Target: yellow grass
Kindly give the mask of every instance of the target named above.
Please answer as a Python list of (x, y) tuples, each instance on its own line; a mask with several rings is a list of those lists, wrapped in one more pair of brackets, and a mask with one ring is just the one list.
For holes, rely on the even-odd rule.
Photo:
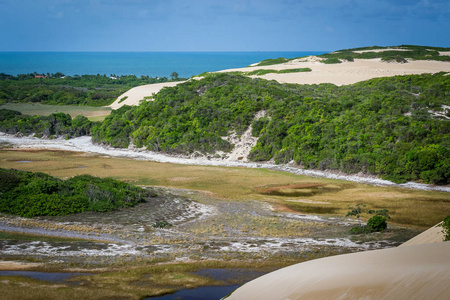
[[(18, 151), (0, 150), (0, 167), (43, 172), (61, 178), (67, 178), (81, 174), (89, 174), (100, 177), (110, 177), (140, 185), (171, 187), (202, 191), (213, 197), (226, 201), (239, 201), (254, 200), (267, 202), (277, 209), (296, 211), (306, 213), (323, 213), (344, 216), (351, 206), (361, 203), (367, 204), (367, 209), (388, 209), (394, 223), (424, 228), (434, 225), (450, 214), (450, 197), (448, 193), (389, 187), (380, 187), (344, 181), (295, 175), (283, 172), (259, 169), (182, 165), (116, 158), (74, 152), (41, 150), (37, 151), (25, 150)], [(19, 161), (33, 161), (28, 163)]]

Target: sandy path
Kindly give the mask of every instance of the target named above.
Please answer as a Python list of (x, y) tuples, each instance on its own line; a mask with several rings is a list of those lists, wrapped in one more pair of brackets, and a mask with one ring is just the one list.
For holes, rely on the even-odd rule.
[(231, 300), (240, 299), (256, 299), (260, 300), (269, 299), (395, 299), (447, 299), (450, 292), (450, 242), (437, 243), (394, 248), (341, 255), (310, 261), (282, 269), (268, 274), (246, 284), (237, 290), (227, 299)]
[[(117, 109), (124, 105), (128, 105), (132, 106), (135, 105), (139, 105), (139, 102), (144, 99), (144, 97), (152, 96), (153, 94), (157, 94), (162, 88), (167, 87), (172, 87), (185, 81), (181, 81), (177, 82), (168, 82), (139, 86), (131, 89), (118, 97), (115, 102), (108, 106), (113, 109)], [(119, 102), (122, 98), (127, 97), (128, 98), (120, 103)]]
[(332, 83), (338, 85), (345, 85), (380, 77), (386, 77), (398, 75), (407, 75), (427, 73), (436, 73), (441, 71), (450, 72), (450, 62), (428, 61), (412, 61), (403, 64), (382, 62), (381, 59), (355, 59), (355, 62), (345, 62), (338, 64), (326, 64), (316, 61), (303, 61), (295, 60), (282, 64), (258, 67), (252, 67), (224, 70), (219, 72), (228, 72), (237, 71), (248, 72), (260, 69), (270, 69), (279, 70), (299, 68), (310, 68), (312, 72), (303, 72), (278, 74), (272, 73), (260, 76), (252, 76), (270, 80), (275, 80), (281, 83), (314, 84), (325, 83)]

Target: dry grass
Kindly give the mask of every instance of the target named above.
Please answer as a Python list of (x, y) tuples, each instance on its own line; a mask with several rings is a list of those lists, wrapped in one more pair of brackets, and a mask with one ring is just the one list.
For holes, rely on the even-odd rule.
[[(394, 223), (424, 228), (434, 225), (450, 214), (450, 197), (448, 193), (389, 187), (381, 187), (330, 179), (316, 178), (269, 170), (260, 169), (182, 165), (106, 157), (83, 153), (61, 151), (35, 150), (0, 150), (0, 167), (43, 172), (61, 178), (67, 178), (81, 174), (89, 174), (100, 177), (112, 177), (139, 185), (160, 186), (202, 191), (213, 197), (226, 201), (238, 201), (255, 200), (267, 202), (280, 209), (288, 209), (304, 213), (320, 213), (344, 216), (351, 206), (361, 203), (367, 204), (367, 209), (388, 209)], [(183, 178), (183, 180), (174, 180), (174, 178)], [(19, 161), (33, 161), (28, 163)]]
[(105, 117), (111, 113), (111, 109), (107, 107), (76, 106), (66, 105), (45, 105), (37, 103), (8, 103), (0, 105), (0, 108), (3, 108), (12, 110), (19, 111), (23, 114), (28, 115), (42, 115), (46, 116), (55, 113), (62, 112), (68, 114), (73, 118), (79, 115), (87, 116), (91, 121), (103, 121)]

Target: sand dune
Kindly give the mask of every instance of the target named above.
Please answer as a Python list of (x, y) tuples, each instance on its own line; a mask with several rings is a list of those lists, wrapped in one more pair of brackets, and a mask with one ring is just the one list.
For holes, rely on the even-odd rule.
[(235, 291), (227, 300), (256, 299), (260, 300), (295, 299), (397, 299), (448, 299), (450, 292), (450, 242), (439, 243), (419, 245), (370, 251), (330, 257), (302, 263), (273, 272), (248, 283)]
[(339, 64), (325, 64), (311, 59), (304, 61), (296, 60), (281, 64), (261, 67), (252, 67), (224, 70), (220, 72), (228, 72), (237, 71), (248, 72), (260, 69), (268, 69), (279, 70), (301, 68), (310, 68), (312, 72), (283, 73), (283, 74), (270, 73), (262, 76), (252, 76), (263, 78), (269, 80), (275, 80), (281, 83), (314, 84), (325, 83), (332, 83), (338, 85), (345, 85), (380, 77), (386, 77), (398, 75), (407, 75), (427, 73), (436, 73), (441, 71), (450, 72), (450, 62), (412, 60), (407, 63), (393, 63), (383, 62), (378, 58), (376, 59), (357, 59), (353, 62), (343, 62)]
[[(250, 76), (253, 77), (258, 77), (269, 80), (275, 80), (281, 83), (311, 84), (330, 83), (338, 85), (345, 85), (380, 77), (386, 77), (398, 75), (405, 75), (429, 73), (435, 73), (443, 71), (450, 72), (450, 62), (428, 61), (416, 61), (412, 60), (407, 63), (392, 63), (382, 62), (380, 58), (374, 59), (357, 59), (353, 62), (343, 62), (339, 64), (325, 64), (320, 62), (321, 58), (313, 56), (294, 60), (282, 64), (258, 67), (254, 66), (243, 68), (229, 69), (218, 72), (231, 72), (235, 71), (248, 72), (260, 69), (267, 69), (280, 70), (302, 68), (311, 68), (311, 72), (286, 73), (280, 74), (271, 73), (260, 76)], [(162, 88), (174, 86), (183, 82), (167, 82), (136, 87), (119, 96), (115, 102), (109, 106), (113, 109), (117, 109), (124, 105), (138, 105), (141, 100), (159, 92)], [(120, 103), (119, 103), (124, 97), (128, 97)]]
[(304, 299), (405, 299), (449, 299), (450, 291), (450, 242), (440, 242), (442, 238), (437, 237), (442, 228), (435, 226), (407, 242), (400, 247), (335, 256), (306, 262), (278, 270), (256, 279), (237, 289), (227, 300), (245, 299), (249, 300)]
[(400, 247), (416, 245), (435, 243), (442, 242), (444, 238), (443, 228), (441, 226), (442, 222), (433, 227), (418, 235), (399, 246)]
[[(185, 81), (181, 81), (179, 82), (169, 82), (153, 84), (145, 85), (136, 87), (131, 89), (118, 97), (114, 103), (109, 106), (113, 109), (117, 109), (124, 105), (128, 105), (132, 106), (135, 105), (139, 105), (139, 102), (145, 98), (143, 97), (148, 97), (158, 93), (162, 88), (167, 87), (172, 87)], [(120, 103), (119, 103), (124, 97), (128, 97)]]

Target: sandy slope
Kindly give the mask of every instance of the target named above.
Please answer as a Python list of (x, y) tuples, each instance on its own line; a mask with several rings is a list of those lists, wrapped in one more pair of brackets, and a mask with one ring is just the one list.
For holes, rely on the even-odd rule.
[(258, 77), (270, 80), (275, 80), (281, 83), (314, 84), (325, 83), (332, 83), (338, 85), (344, 85), (351, 84), (373, 78), (426, 73), (436, 73), (441, 71), (450, 72), (450, 62), (428, 61), (410, 61), (407, 63), (390, 63), (384, 62), (378, 59), (357, 59), (353, 62), (345, 62), (338, 64), (326, 64), (310, 59), (305, 61), (297, 60), (292, 61), (282, 64), (259, 67), (251, 67), (225, 70), (220, 72), (242, 71), (247, 72), (259, 69), (270, 69), (279, 70), (301, 68), (310, 68), (312, 72), (304, 72), (277, 74), (271, 73)]
[(227, 300), (254, 299), (262, 300), (291, 299), (402, 299), (447, 299), (450, 294), (450, 242), (426, 244), (370, 251), (330, 257), (306, 262), (282, 269), (268, 274), (246, 284), (234, 292)]
[(418, 235), (399, 246), (400, 247), (411, 246), (415, 245), (426, 244), (442, 242), (444, 238), (443, 228), (441, 227), (442, 223), (442, 222), (433, 227)]
[[(167, 87), (172, 87), (185, 81), (180, 81), (178, 82), (169, 82), (153, 84), (145, 85), (136, 87), (131, 89), (118, 97), (114, 103), (109, 106), (113, 109), (117, 109), (124, 105), (138, 105), (140, 101), (144, 99), (144, 97), (152, 96), (154, 93), (158, 93), (162, 88)], [(120, 103), (118, 102), (125, 97), (129, 97)]]

